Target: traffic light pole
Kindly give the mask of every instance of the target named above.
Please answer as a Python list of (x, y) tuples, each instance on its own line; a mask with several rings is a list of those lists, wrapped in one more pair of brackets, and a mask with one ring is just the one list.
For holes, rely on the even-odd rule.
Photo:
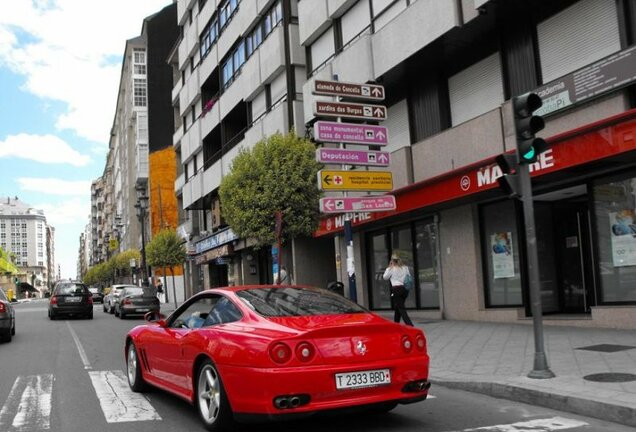
[(534, 208), (531, 181), (528, 164), (522, 164), (517, 167), (517, 174), (519, 179), (523, 208), (526, 242), (527, 265), (530, 297), (535, 345), (534, 363), (533, 370), (528, 374), (528, 378), (541, 379), (553, 378), (556, 375), (549, 369), (544, 347), (544, 340), (542, 314), (542, 308), (537, 241), (534, 216)]

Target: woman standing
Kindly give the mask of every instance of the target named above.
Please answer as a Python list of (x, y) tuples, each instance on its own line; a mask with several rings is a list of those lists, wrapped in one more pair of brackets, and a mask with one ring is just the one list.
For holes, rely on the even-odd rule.
[(394, 316), (394, 321), (399, 324), (400, 318), (404, 320), (404, 323), (410, 326), (414, 326), (407, 313), (405, 306), (405, 302), (409, 292), (405, 286), (405, 280), (410, 274), (408, 267), (402, 264), (401, 260), (395, 255), (391, 257), (390, 262), (383, 275), (383, 280), (390, 280), (391, 286), (391, 295), (393, 306), (395, 311)]

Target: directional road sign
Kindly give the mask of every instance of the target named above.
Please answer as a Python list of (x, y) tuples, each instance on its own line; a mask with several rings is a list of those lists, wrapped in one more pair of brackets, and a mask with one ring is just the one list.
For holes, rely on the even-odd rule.
[(329, 197), (320, 199), (320, 213), (362, 212), (369, 212), (390, 211), (396, 209), (396, 201), (394, 196), (390, 195), (382, 195), (384, 196), (364, 197), (353, 197), (341, 198)]
[(388, 131), (386, 127), (351, 123), (343, 123), (327, 121), (317, 121), (314, 125), (314, 140), (321, 142), (347, 143), (358, 144), (383, 146), (388, 144)]
[(361, 151), (341, 149), (321, 148), (316, 150), (316, 161), (328, 164), (343, 164), (356, 165), (379, 166), (389, 166), (390, 162), (390, 152), (372, 151)]
[(328, 170), (322, 170), (318, 172), (318, 185), (321, 190), (338, 191), (391, 191), (393, 188), (392, 173), (383, 171), (360, 171)]
[(336, 102), (316, 101), (315, 104), (314, 115), (318, 116), (351, 118), (360, 119), (381, 121), (387, 119), (387, 111), (385, 106), (380, 105), (368, 104), (350, 103)]
[(379, 100), (384, 100), (385, 95), (384, 86), (372, 84), (363, 84), (334, 81), (328, 81), (316, 80), (314, 83), (313, 94), (320, 95), (339, 96), (358, 99)]

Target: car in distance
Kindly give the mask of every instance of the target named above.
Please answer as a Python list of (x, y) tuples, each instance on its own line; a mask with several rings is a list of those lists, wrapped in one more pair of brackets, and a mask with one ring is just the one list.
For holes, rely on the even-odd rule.
[(115, 311), (115, 305), (118, 300), (119, 295), (124, 288), (131, 287), (136, 287), (135, 285), (127, 284), (116, 284), (111, 287), (108, 293), (104, 298), (103, 303), (103, 311), (113, 314)]
[(230, 428), (234, 420), (298, 418), (320, 412), (352, 408), (386, 412), (401, 404), (417, 402), (427, 398), (429, 386), (429, 360), (425, 335), (420, 329), (395, 323), (377, 315), (336, 293), (318, 288), (276, 285), (264, 285), (210, 289), (196, 294), (166, 318), (159, 314), (147, 313), (147, 323), (130, 330), (124, 342), (128, 383), (133, 391), (142, 392), (149, 385), (169, 391), (191, 402), (206, 428), (215, 431)]
[(89, 287), (89, 290), (92, 295), (94, 303), (99, 302), (99, 303), (103, 303), (104, 296), (100, 288), (98, 287)]
[(93, 319), (93, 299), (87, 286), (79, 282), (66, 281), (57, 283), (49, 300), (48, 315), (52, 321), (63, 315), (83, 316), (89, 319)]
[(0, 289), (0, 341), (10, 342), (15, 334), (15, 312), (10, 300), (8, 299), (6, 295), (2, 289)]
[(154, 312), (159, 313), (160, 309), (160, 303), (153, 289), (138, 287), (126, 287), (120, 292), (118, 300), (115, 305), (115, 316), (118, 316), (123, 319), (130, 315), (137, 314), (143, 315), (149, 312)]

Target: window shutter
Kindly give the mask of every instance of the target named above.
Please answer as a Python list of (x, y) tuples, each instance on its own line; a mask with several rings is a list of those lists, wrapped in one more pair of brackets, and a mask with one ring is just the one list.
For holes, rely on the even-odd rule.
[(499, 53), (497, 52), (449, 78), (448, 82), (452, 121), (453, 126), (457, 125), (487, 112), (501, 105), (504, 100), (501, 66)]
[(551, 81), (596, 61), (621, 49), (616, 4), (615, 0), (583, 0), (540, 23), (537, 28), (543, 84)]
[(387, 111), (387, 120), (380, 124), (388, 128), (389, 145), (384, 150), (391, 152), (403, 147), (411, 145), (410, 137), (407, 100), (404, 99), (389, 107)]

